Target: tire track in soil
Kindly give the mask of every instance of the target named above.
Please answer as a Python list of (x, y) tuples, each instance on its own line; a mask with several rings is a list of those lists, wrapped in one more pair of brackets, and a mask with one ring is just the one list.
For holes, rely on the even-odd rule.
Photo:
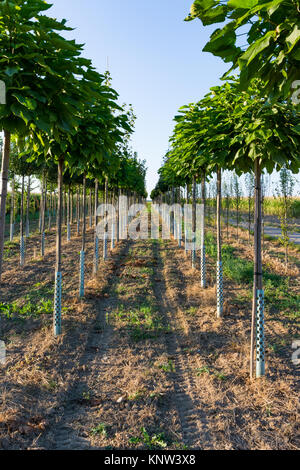
[[(175, 368), (173, 375), (174, 393), (174, 398), (180, 421), (182, 430), (183, 440), (189, 449), (211, 449), (213, 448), (210, 436), (208, 430), (206, 415), (196, 393), (197, 389), (193, 376), (194, 372), (189, 363), (189, 359), (184, 351), (184, 347), (186, 343), (185, 338), (178, 331), (178, 326), (182, 325), (184, 330), (186, 326), (178, 312), (178, 307), (168, 294), (167, 279), (164, 270), (164, 260), (161, 253), (161, 248), (158, 243), (153, 243), (153, 256), (157, 258), (158, 262), (158, 270), (155, 277), (159, 279), (159, 282), (153, 282), (153, 287), (155, 296), (166, 326), (170, 326), (170, 332), (165, 338), (168, 354), (173, 361)], [(180, 286), (184, 290), (185, 286)]]
[[(83, 405), (82, 393), (84, 390), (84, 385), (87, 381), (86, 378), (98, 373), (99, 369), (103, 370), (110, 366), (107, 361), (106, 353), (109, 349), (112, 337), (113, 328), (106, 323), (106, 311), (107, 307), (111, 302), (109, 298), (105, 299), (97, 300), (97, 307), (98, 313), (90, 329), (86, 343), (85, 349), (78, 364), (78, 372), (69, 389), (65, 394), (59, 407), (57, 407), (56, 416), (53, 417), (48, 430), (44, 436), (40, 438), (37, 447), (35, 442), (34, 448), (52, 450), (97, 450), (91, 444), (88, 438), (79, 435), (72, 425), (78, 417), (82, 417), (84, 404)], [(131, 245), (128, 240), (115, 261), (116, 266), (120, 265), (120, 260), (127, 255)], [(109, 287), (109, 291), (113, 290), (119, 281), (120, 274), (114, 273), (114, 278), (112, 282), (108, 282)], [(57, 420), (57, 413), (60, 413), (59, 419)], [(91, 406), (90, 413), (94, 413)]]

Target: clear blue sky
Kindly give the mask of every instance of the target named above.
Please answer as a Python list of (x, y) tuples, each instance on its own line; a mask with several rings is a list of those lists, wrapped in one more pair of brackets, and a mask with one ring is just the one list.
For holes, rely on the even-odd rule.
[(113, 81), (112, 85), (120, 93), (120, 102), (133, 104), (137, 118), (136, 129), (132, 145), (142, 159), (146, 159), (148, 168), (147, 179), (148, 192), (152, 190), (158, 179), (157, 171), (168, 148), (168, 140), (173, 128), (173, 118), (180, 106), (200, 99), (213, 86), (219, 82), (219, 78), (228, 67), (219, 59), (201, 51), (214, 28), (203, 28), (199, 20), (187, 23), (183, 21), (189, 12), (191, 0), (52, 0), (53, 6), (48, 14), (60, 19), (64, 18), (68, 19), (68, 25), (77, 28), (67, 36), (74, 38), (79, 42), (85, 44), (85, 56), (91, 60), (100, 73), (105, 71), (108, 56)]

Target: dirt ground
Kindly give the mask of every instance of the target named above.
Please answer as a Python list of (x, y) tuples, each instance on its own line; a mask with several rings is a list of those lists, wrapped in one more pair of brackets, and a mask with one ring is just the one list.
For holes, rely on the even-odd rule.
[[(59, 339), (53, 339), (51, 312), (21, 316), (16, 312), (11, 317), (1, 316), (1, 337), (7, 344), (7, 363), (0, 367), (0, 449), (276, 449), (299, 450), (299, 370), (291, 361), (291, 343), (277, 350), (270, 346), (282, 338), (290, 338), (290, 343), (299, 332), (296, 322), (288, 322), (280, 312), (266, 318), (266, 377), (260, 380), (249, 381), (249, 350), (251, 301), (240, 303), (248, 288), (233, 281), (225, 281), (225, 316), (217, 321), (214, 261), (208, 260), (208, 288), (201, 290), (199, 270), (192, 270), (190, 260), (174, 241), (121, 241), (105, 263), (101, 260), (97, 277), (92, 276), (93, 230), (88, 233), (86, 272), (86, 294), (84, 300), (78, 300), (78, 273), (80, 238), (74, 235), (70, 244), (64, 243), (63, 333)], [(53, 232), (47, 235), (45, 259), (38, 258), (39, 237), (32, 237), (29, 242), (26, 267), (21, 271), (18, 265), (18, 247), (12, 248), (7, 256), (6, 269), (0, 289), (0, 302), (14, 303), (18, 298), (21, 305), (43, 299), (51, 299), (53, 292), (55, 249), (55, 236)], [(237, 244), (231, 228), (230, 244), (235, 244), (240, 257), (251, 257), (245, 233)], [(299, 253), (290, 267), (293, 276), (298, 277)]]

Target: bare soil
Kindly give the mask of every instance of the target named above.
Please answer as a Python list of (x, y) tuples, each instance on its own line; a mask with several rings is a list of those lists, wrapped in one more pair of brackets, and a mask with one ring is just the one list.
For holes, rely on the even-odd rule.
[[(88, 232), (86, 273), (87, 285), (85, 300), (78, 300), (78, 274), (80, 239), (74, 236), (70, 244), (64, 243), (63, 335), (58, 339), (53, 338), (51, 313), (25, 317), (1, 318), (1, 338), (7, 343), (7, 364), (0, 367), (0, 449), (279, 449), (292, 450), (299, 449), (299, 370), (291, 361), (291, 344), (278, 351), (270, 346), (282, 338), (293, 340), (298, 331), (296, 323), (287, 322), (280, 311), (266, 319), (267, 375), (261, 380), (249, 381), (249, 355), (251, 302), (241, 303), (240, 299), (249, 288), (225, 281), (225, 315), (223, 319), (216, 320), (216, 300), (214, 263), (209, 259), (207, 289), (201, 289), (199, 271), (191, 269), (191, 261), (173, 241), (124, 241), (119, 243), (106, 262), (101, 261), (97, 277), (92, 276), (93, 231)], [(21, 298), (25, 304), (31, 296), (51, 298), (54, 278), (55, 234), (50, 232), (47, 236), (45, 259), (38, 258), (39, 237), (32, 237), (28, 243), (27, 265), (22, 271), (18, 266), (18, 247), (9, 253), (0, 291), (0, 301), (11, 303)], [(240, 256), (250, 256), (245, 240), (236, 245)], [(296, 260), (291, 266), (295, 276), (299, 265)]]

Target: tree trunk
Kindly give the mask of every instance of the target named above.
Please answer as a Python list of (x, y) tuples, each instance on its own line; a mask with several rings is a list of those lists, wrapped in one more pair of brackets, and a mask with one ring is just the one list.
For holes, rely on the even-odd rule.
[(27, 193), (27, 198), (26, 215), (26, 237), (29, 237), (30, 231), (30, 223), (29, 219), (30, 215), (30, 188), (31, 180), (30, 176), (28, 176)]
[(4, 140), (2, 160), (1, 177), (1, 191), (0, 214), (0, 282), (1, 280), (3, 264), (4, 244), (5, 233), (6, 205), (7, 194), (8, 176), (9, 163), (10, 155), (10, 146), (11, 136), (10, 132), (4, 130)]
[(92, 190), (90, 187), (89, 196), (89, 225), (91, 229), (92, 227)]
[(56, 262), (55, 285), (54, 308), (54, 335), (57, 336), (61, 334), (61, 307), (62, 285), (62, 274), (61, 270), (62, 266), (62, 245), (61, 241), (62, 237), (62, 217), (63, 177), (63, 173), (64, 159), (60, 158), (58, 165), (58, 190), (57, 213), (57, 219), (56, 250)]
[[(175, 211), (172, 210), (171, 215), (170, 213), (171, 221), (170, 219), (171, 227), (171, 233), (174, 238), (175, 234)], [(173, 207), (175, 203), (175, 189), (176, 188), (172, 187), (171, 192), (171, 203)]]
[[(108, 201), (108, 179), (106, 176), (105, 181), (105, 194), (104, 198), (105, 202), (105, 217), (107, 217)], [(108, 227), (108, 226), (106, 226), (105, 230), (107, 233)]]
[(227, 242), (229, 239), (229, 208), (230, 202), (228, 194), (226, 198), (226, 203), (227, 207), (226, 208), (226, 217), (227, 233)]
[(79, 235), (80, 227), (80, 188), (78, 185), (77, 192), (76, 206), (76, 211), (77, 229), (77, 235)]
[(86, 177), (84, 174), (83, 181), (83, 219), (82, 238), (82, 251), (85, 251), (86, 237)]
[(46, 202), (46, 184), (45, 175), (43, 174), (42, 192), (41, 209), (41, 257), (44, 257), (45, 251), (45, 222)]
[(10, 216), (10, 240), (12, 243), (14, 236), (14, 232), (15, 214), (15, 176), (13, 176), (12, 183), (11, 205)]
[(263, 256), (265, 248), (265, 222), (264, 205), (264, 198), (265, 200), (264, 193), (264, 188), (262, 188), (261, 202), (262, 214), (262, 256)]
[(239, 242), (239, 204), (237, 200), (236, 210), (237, 208), (236, 223), (236, 232), (237, 242)]
[(94, 214), (95, 224), (94, 245), (94, 265), (93, 270), (95, 275), (98, 271), (99, 251), (99, 242), (97, 234), (98, 217), (97, 212), (98, 208), (99, 190), (99, 183), (97, 178), (95, 181), (95, 201)]
[(251, 243), (251, 196), (249, 196), (248, 205), (248, 239), (250, 245)]
[(192, 266), (195, 270), (196, 266), (196, 251), (195, 247), (196, 241), (196, 178), (197, 177), (193, 176), (193, 180), (192, 197), (192, 226), (193, 240), (192, 259)]
[(79, 292), (79, 296), (80, 298), (84, 297), (85, 285), (85, 274), (84, 270), (85, 266), (85, 256), (86, 234), (86, 175), (84, 175), (83, 180), (83, 216), (82, 237), (82, 248), (80, 254), (80, 271)]
[(205, 224), (206, 202), (206, 183), (205, 179), (206, 179), (205, 173), (203, 173), (201, 184), (201, 188), (202, 192), (201, 197), (203, 208), (202, 232), (201, 249), (201, 287), (204, 288), (206, 287), (206, 259), (205, 238)]
[(253, 298), (252, 316), (251, 335), (250, 368), (250, 375), (252, 379), (254, 375), (254, 360), (255, 338), (255, 323), (256, 325), (256, 376), (259, 377), (265, 375), (264, 352), (264, 327), (263, 323), (264, 319), (263, 304), (263, 298), (262, 261), (262, 248), (261, 244), (262, 240), (262, 222), (261, 177), (261, 166), (258, 158), (255, 161), (255, 209), (254, 232), (254, 275)]
[(67, 208), (67, 241), (70, 242), (71, 238), (71, 221), (70, 223), (71, 215), (71, 191), (70, 186), (69, 184), (68, 191)]
[(73, 213), (74, 205), (73, 196), (73, 192), (71, 189), (71, 198), (70, 213), (70, 224), (72, 227), (73, 223)]
[(25, 255), (24, 234), (24, 182), (25, 178), (23, 174), (22, 176), (21, 191), (21, 196), (20, 217), (20, 266), (24, 267), (25, 261)]

